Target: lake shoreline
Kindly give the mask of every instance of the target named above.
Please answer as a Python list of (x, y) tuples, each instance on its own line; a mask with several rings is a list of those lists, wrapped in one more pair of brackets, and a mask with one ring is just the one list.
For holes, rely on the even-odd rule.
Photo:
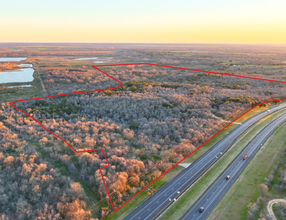
[(0, 58), (0, 86), (5, 88), (9, 88), (11, 85), (12, 87), (11, 88), (18, 87), (16, 86), (23, 87), (30, 87), (31, 82), (34, 80), (34, 71), (35, 71), (32, 64), (30, 63), (23, 63), (22, 61), (28, 60), (27, 59), (27, 57), (14, 57), (10, 58), (6, 57), (4, 58)]

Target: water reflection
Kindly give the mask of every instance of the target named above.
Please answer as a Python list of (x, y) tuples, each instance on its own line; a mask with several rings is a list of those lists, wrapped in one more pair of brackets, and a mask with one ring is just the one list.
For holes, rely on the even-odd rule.
[(0, 83), (13, 83), (32, 82), (34, 78), (33, 77), (34, 69), (32, 68), (23, 68), (23, 69), (8, 71), (0, 72)]
[(23, 61), (27, 59), (27, 57), (3, 57), (5, 58), (0, 58), (0, 62), (4, 62), (19, 61)]

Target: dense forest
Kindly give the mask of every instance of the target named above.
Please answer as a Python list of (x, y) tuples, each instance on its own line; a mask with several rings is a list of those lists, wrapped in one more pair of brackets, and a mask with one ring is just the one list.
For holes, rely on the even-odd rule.
[[(263, 101), (274, 99), (285, 98), (285, 87), (278, 83), (189, 71), (144, 65), (128, 66), (98, 67), (124, 83), (121, 88), (106, 91), (64, 96), (16, 103), (18, 107), (38, 120), (49, 130), (64, 139), (77, 150), (103, 149), (110, 166), (102, 170), (113, 204), (117, 208), (156, 178), (192, 152), (228, 123), (251, 107)], [(108, 163), (100, 151), (76, 154), (67, 144), (46, 131), (36, 122), (8, 104), (1, 102), (0, 117), (0, 198), (0, 211), (2, 219), (40, 219), (42, 215), (50, 219), (103, 219), (113, 212), (99, 169)], [(92, 63), (80, 63), (71, 58), (62, 64), (45, 62), (45, 57), (40, 57), (41, 52), (35, 57), (31, 57), (49, 94), (53, 95), (67, 92), (95, 90), (118, 86), (119, 83), (91, 67)], [(248, 74), (263, 77), (263, 71), (249, 74), (236, 65), (256, 59), (251, 56), (228, 60), (227, 65), (215, 59), (215, 55), (221, 58), (224, 54), (212, 52), (206, 56), (203, 50), (199, 58), (193, 60), (183, 52), (177, 53), (171, 51), (175, 48), (143, 49), (125, 47), (120, 49), (120, 58), (116, 50), (112, 55), (118, 59), (135, 62), (156, 62), (168, 65), (180, 65), (188, 67), (192, 65), (199, 69), (208, 66), (207, 70), (218, 70), (243, 75)], [(286, 73), (277, 71), (272, 73), (272, 78), (282, 80)], [(34, 49), (30, 49), (31, 54), (36, 53)], [(45, 52), (49, 55), (57, 52)], [(73, 53), (73, 50), (65, 53)]]

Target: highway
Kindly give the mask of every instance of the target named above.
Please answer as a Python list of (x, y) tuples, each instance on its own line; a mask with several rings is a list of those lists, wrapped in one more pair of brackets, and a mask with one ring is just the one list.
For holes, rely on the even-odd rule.
[[(273, 121), (269, 124), (258, 134), (253, 138), (243, 150), (229, 166), (225, 170), (212, 184), (205, 192), (195, 204), (183, 215), (181, 219), (188, 220), (203, 220), (207, 219), (215, 208), (223, 198), (228, 191), (248, 165), (267, 140), (274, 132), (276, 129), (280, 129), (277, 126), (283, 124), (286, 120), (286, 113), (277, 119)], [(243, 157), (247, 153), (249, 157), (244, 160), (243, 161)], [(204, 212), (199, 212), (200, 207), (204, 207)], [(225, 177), (230, 176), (228, 180)]]
[(211, 148), (204, 154), (190, 165), (190, 166), (186, 168), (170, 181), (166, 184), (152, 196), (136, 208), (128, 215), (123, 219), (130, 220), (139, 220), (156, 219), (159, 215), (176, 201), (180, 195), (199, 179), (216, 161), (220, 159), (227, 150), (231, 147), (238, 137), (255, 123), (266, 116), (276, 111), (286, 107), (286, 104), (283, 104), (273, 107), (270, 112), (264, 111), (250, 118), (238, 126), (227, 135), (220, 141)]

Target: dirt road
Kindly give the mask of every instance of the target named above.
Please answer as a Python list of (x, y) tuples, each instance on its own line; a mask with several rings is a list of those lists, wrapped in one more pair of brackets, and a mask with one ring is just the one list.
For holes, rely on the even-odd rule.
[(278, 203), (282, 203), (282, 202), (286, 203), (286, 200), (282, 199), (273, 199), (275, 200), (271, 200), (268, 202), (267, 209), (270, 215), (273, 220), (277, 220), (274, 213), (272, 208), (273, 204)]

